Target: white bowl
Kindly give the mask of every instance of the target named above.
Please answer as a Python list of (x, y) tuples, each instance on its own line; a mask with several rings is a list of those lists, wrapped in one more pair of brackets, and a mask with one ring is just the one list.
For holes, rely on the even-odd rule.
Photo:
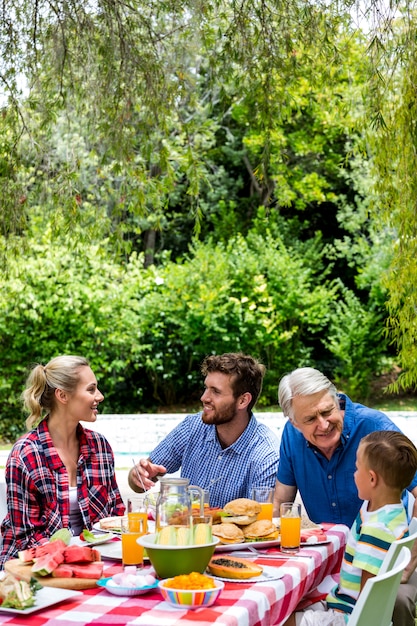
[(97, 580), (97, 585), (98, 585), (106, 589), (110, 593), (120, 596), (135, 596), (144, 594), (153, 589), (158, 588), (158, 581), (156, 581), (151, 585), (139, 587), (124, 587), (116, 585), (111, 585), (107, 584), (113, 579), (110, 577), (108, 578), (104, 578)]

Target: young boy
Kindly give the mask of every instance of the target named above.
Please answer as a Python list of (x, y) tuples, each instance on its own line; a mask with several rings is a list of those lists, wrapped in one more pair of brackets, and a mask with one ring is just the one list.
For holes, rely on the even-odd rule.
[(356, 471), (354, 477), (359, 496), (364, 502), (349, 533), (340, 575), (340, 582), (328, 595), (325, 602), (315, 604), (304, 611), (293, 613), (284, 626), (337, 626), (346, 624), (360, 593), (367, 579), (377, 574), (386, 552), (393, 541), (408, 535), (408, 525), (406, 513), (401, 500), (402, 491), (410, 484), (417, 470), (417, 450), (413, 443), (402, 433), (395, 431), (375, 431), (362, 438), (357, 451), (356, 460)]

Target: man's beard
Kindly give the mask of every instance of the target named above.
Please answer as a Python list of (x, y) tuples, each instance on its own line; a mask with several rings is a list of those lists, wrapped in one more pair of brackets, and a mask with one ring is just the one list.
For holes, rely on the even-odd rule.
[(206, 424), (211, 424), (218, 425), (230, 423), (236, 416), (236, 412), (237, 402), (233, 402), (227, 406), (220, 409), (219, 410), (213, 409), (214, 412), (210, 411), (208, 418), (205, 414), (205, 409), (203, 409), (202, 417), (202, 421)]

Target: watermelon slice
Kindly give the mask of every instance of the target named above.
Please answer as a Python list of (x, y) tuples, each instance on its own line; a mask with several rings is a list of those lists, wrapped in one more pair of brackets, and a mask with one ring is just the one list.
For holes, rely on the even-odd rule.
[(79, 564), (73, 564), (71, 565), (73, 576), (76, 578), (83, 578), (98, 579), (102, 577), (103, 569), (104, 565), (103, 562), (93, 562), (95, 563)]
[(36, 550), (34, 547), (19, 551), (18, 552), (18, 557), (21, 562), (25, 564), (33, 563), (34, 561)]
[(35, 559), (48, 555), (51, 555), (63, 553), (67, 547), (65, 543), (61, 540), (57, 539), (52, 542), (47, 542), (35, 547)]
[(94, 562), (101, 561), (101, 554), (99, 550), (91, 548)]
[(91, 548), (87, 546), (80, 546), (75, 545), (71, 546), (67, 546), (63, 552), (64, 558), (64, 563), (78, 563), (93, 562), (97, 560), (96, 555), (98, 551)]
[(63, 562), (64, 558), (62, 553), (57, 553), (53, 555), (48, 554), (37, 559), (33, 565), (31, 571), (35, 574), (41, 576), (46, 576), (50, 574), (57, 568), (59, 564)]
[(57, 578), (69, 578), (73, 577), (72, 565), (63, 563), (57, 566), (52, 572), (52, 577)]
[(46, 576), (52, 574), (53, 577), (60, 578), (73, 578), (71, 577), (98, 579), (102, 576), (103, 568), (103, 564), (101, 561), (101, 555), (99, 551), (89, 546), (67, 546), (63, 540), (58, 538), (53, 541), (48, 542), (36, 547), (19, 552), (19, 558), (22, 563), (33, 563), (32, 568), (33, 574), (40, 576)]

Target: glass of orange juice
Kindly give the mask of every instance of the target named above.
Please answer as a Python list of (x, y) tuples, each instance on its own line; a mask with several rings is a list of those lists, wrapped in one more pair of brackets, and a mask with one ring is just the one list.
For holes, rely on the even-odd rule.
[[(193, 510), (200, 509), (200, 505), (199, 494), (197, 494), (198, 497), (194, 495), (197, 492), (194, 492), (192, 499), (192, 508)], [(210, 504), (210, 495), (209, 490), (205, 489), (203, 489), (204, 502), (204, 506), (205, 508), (209, 508)]]
[(143, 566), (144, 548), (137, 543), (137, 539), (148, 532), (147, 520), (148, 521), (146, 494), (139, 494), (128, 499), (127, 514), (122, 520), (121, 530), (122, 550), (122, 561), (124, 565), (130, 565)]
[(281, 546), (281, 552), (294, 553), (300, 549), (301, 527), (301, 504), (297, 503), (291, 503), (287, 502), (280, 505), (280, 524)]
[(274, 489), (269, 487), (253, 487), (252, 492), (252, 499), (256, 501), (260, 504), (261, 508), (261, 512), (257, 516), (257, 520), (261, 520), (263, 519), (268, 520), (272, 522), (273, 516)]

